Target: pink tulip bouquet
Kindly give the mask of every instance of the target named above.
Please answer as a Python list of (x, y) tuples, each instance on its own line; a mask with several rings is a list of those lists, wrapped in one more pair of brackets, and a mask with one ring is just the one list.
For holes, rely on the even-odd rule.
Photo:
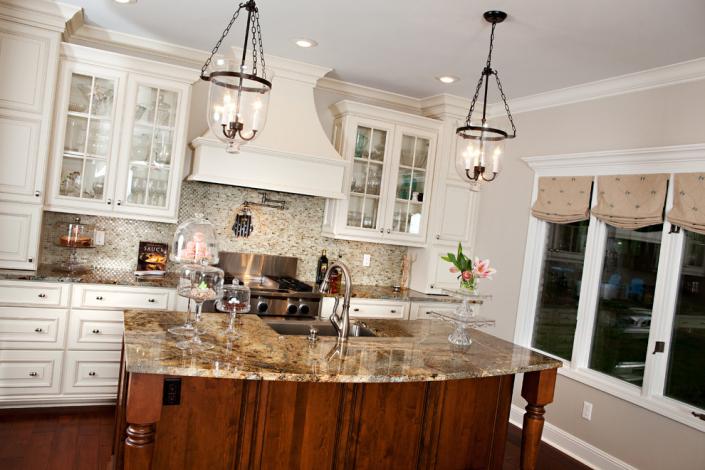
[(454, 265), (448, 269), (453, 273), (458, 273), (458, 278), (460, 281), (460, 287), (473, 292), (477, 289), (477, 283), (478, 279), (491, 279), (496, 270), (490, 267), (490, 260), (482, 260), (476, 257), (474, 261), (467, 257), (463, 252), (461, 243), (458, 243), (457, 253), (449, 253), (445, 256), (440, 257), (444, 260)]

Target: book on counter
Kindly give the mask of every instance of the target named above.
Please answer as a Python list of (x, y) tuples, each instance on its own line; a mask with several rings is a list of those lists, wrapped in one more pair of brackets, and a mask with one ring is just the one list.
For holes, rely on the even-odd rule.
[(148, 242), (140, 241), (139, 246), (137, 268), (134, 275), (140, 277), (164, 276), (166, 272), (166, 264), (168, 257), (168, 244), (164, 243)]

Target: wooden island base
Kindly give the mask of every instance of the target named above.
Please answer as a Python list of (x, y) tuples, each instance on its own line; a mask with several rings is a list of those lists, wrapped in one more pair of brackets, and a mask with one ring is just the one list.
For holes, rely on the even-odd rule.
[[(259, 381), (190, 377), (181, 377), (181, 396), (179, 405), (162, 405), (164, 376), (133, 373), (125, 373), (122, 381), (117, 412), (115, 458), (116, 468), (137, 469), (426, 469), (502, 469), (514, 379), (514, 375), (448, 381), (393, 383), (334, 383)], [(543, 426), (544, 406), (552, 401), (556, 375), (556, 368), (525, 373), (522, 395), (529, 402), (524, 420), (521, 465), (524, 470), (534, 470)]]

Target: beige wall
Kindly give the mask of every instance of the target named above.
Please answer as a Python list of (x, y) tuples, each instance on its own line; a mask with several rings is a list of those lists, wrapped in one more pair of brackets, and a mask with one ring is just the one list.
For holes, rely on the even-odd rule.
[[(519, 158), (527, 156), (700, 143), (705, 142), (705, 81), (689, 83), (515, 115), (519, 137), (508, 144), (503, 172), (496, 181), (485, 186), (480, 209), (477, 243), (477, 255), (491, 259), (498, 271), (494, 281), (483, 285), (483, 290), (495, 296), (485, 311), (498, 322), (494, 333), (508, 340), (513, 340), (526, 241), (533, 173)], [(566, 378), (559, 377), (555, 402), (548, 407), (547, 420), (571, 434), (640, 469), (705, 470), (705, 434), (642, 408)], [(592, 421), (583, 420), (580, 416), (584, 399), (594, 404)], [(515, 403), (524, 407), (524, 401), (515, 394)]]

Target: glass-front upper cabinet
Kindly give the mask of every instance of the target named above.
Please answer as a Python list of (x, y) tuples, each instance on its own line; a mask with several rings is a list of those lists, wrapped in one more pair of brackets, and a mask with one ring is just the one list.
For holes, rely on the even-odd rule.
[(128, 134), (130, 144), (127, 148), (127, 166), (121, 182), (121, 189), (124, 193), (124, 200), (119, 199), (121, 207), (166, 208), (169, 202), (169, 193), (172, 169), (172, 157), (175, 146), (177, 114), (179, 110), (180, 93), (174, 90), (138, 83), (134, 91), (134, 102), (128, 110), (132, 110), (132, 124)]
[(49, 192), (44, 208), (52, 211), (142, 219), (159, 222), (173, 222), (177, 221), (181, 174), (186, 145), (186, 129), (193, 71), (185, 68), (111, 53), (69, 44), (63, 44), (61, 70), (57, 97)]
[(385, 159), (387, 152), (387, 142), (388, 134), (387, 130), (357, 124), (354, 144), (352, 175), (350, 186), (346, 225), (350, 227), (377, 230), (379, 223), (383, 179), (385, 167)]
[(53, 196), (66, 200), (74, 200), (74, 204), (89, 206), (103, 205), (109, 202), (109, 177), (115, 169), (114, 163), (118, 145), (116, 119), (120, 88), (124, 77), (120, 74), (103, 73), (104, 71), (69, 63), (64, 68), (62, 76), (63, 89), (57, 105), (59, 112), (56, 131), (57, 147), (54, 176), (51, 182)]
[(403, 131), (401, 135), (401, 142), (397, 145), (398, 159), (397, 172), (394, 180), (395, 188), (394, 200), (392, 205), (391, 220), (391, 230), (399, 234), (405, 234), (416, 236), (425, 232), (424, 222), (425, 208), (424, 196), (427, 190), (427, 180), (431, 155), (430, 150), (433, 137), (416, 135)]
[(345, 100), (334, 105), (336, 116), (333, 129), (333, 144), (350, 165), (346, 182), (347, 200), (327, 202), (322, 234), (335, 238), (410, 246), (425, 246), (426, 240), (437, 137), (442, 123), (436, 120)]

